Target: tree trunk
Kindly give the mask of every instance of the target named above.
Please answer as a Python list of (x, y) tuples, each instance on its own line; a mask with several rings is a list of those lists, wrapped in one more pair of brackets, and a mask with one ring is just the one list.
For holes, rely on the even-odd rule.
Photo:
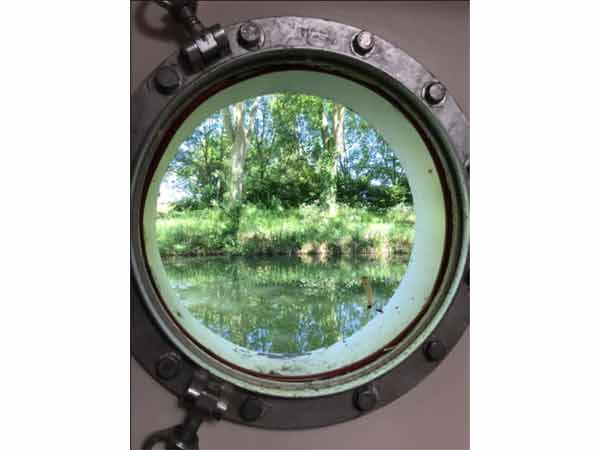
[(248, 146), (247, 138), (243, 129), (238, 129), (236, 135), (232, 148), (231, 165), (230, 197), (230, 201), (234, 205), (241, 203), (243, 190), (243, 181), (246, 155)]
[(338, 161), (345, 153), (344, 127), (345, 107), (341, 105), (335, 104), (333, 108), (333, 139), (330, 141), (329, 146), (330, 163), (328, 177), (329, 175), (329, 183), (327, 195), (327, 203), (330, 215), (334, 215), (337, 210), (337, 196), (336, 179), (338, 171)]
[[(224, 112), (224, 118), (225, 126), (232, 142), (232, 146), (229, 187), (229, 196), (230, 206), (240, 206), (243, 196), (243, 182), (245, 170), (245, 164), (247, 152), (249, 145), (249, 137), (255, 121), (258, 107), (258, 100), (256, 100), (248, 110), (244, 102), (233, 105), (232, 109), (226, 108)], [(246, 122), (246, 116), (248, 116), (248, 120)]]

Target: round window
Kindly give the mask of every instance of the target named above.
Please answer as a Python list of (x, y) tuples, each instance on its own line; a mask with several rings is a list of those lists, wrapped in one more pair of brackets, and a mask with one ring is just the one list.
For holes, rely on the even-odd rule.
[[(249, 397), (263, 399), (272, 411), (252, 418), (256, 425), (279, 428), (316, 426), (346, 420), (372, 408), (361, 403), (363, 389), (370, 390), (369, 404), (383, 405), (417, 384), (459, 338), (468, 321), (468, 291), (464, 279), (468, 248), (465, 118), (443, 86), (407, 55), (380, 38), (367, 44), (358, 29), (315, 19), (280, 18), (255, 20), (251, 29), (261, 37), (249, 46), (240, 41), (240, 26), (226, 30), (233, 54), (194, 74), (176, 54), (166, 61), (134, 97), (134, 171), (132, 181), (133, 352), (140, 362), (167, 387), (180, 395), (198, 373), (225, 387), (229, 403), (243, 406)], [(314, 409), (317, 398), (321, 407), (329, 401), (329, 409), (315, 416), (298, 416), (299, 408)], [(240, 408), (227, 409), (227, 419), (249, 421)]]

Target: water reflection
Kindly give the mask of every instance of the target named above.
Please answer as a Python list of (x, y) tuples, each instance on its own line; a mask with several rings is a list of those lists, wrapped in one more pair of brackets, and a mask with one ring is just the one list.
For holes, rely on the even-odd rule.
[[(392, 257), (384, 259), (370, 259), (363, 257), (319, 259), (315, 257), (277, 256), (273, 257), (234, 257), (178, 258), (163, 261), (167, 275), (180, 300), (195, 318), (216, 333), (234, 343), (252, 350), (267, 353), (298, 354), (329, 346), (350, 336), (380, 312), (398, 286), (407, 266), (407, 257)], [(374, 307), (368, 308), (370, 301)]]

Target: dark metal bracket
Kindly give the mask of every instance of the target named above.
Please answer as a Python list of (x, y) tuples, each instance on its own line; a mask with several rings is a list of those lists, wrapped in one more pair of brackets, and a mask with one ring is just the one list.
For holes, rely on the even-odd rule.
[(188, 38), (181, 49), (181, 54), (191, 70), (194, 72), (198, 72), (202, 70), (207, 66), (217, 60), (232, 53), (231, 52), (228, 39), (224, 29), (218, 23), (206, 28), (196, 16), (197, 8), (197, 4), (195, 0), (153, 0), (160, 6), (167, 10), (171, 17), (178, 23), (182, 25)]
[(152, 433), (143, 443), (142, 450), (150, 450), (159, 443), (163, 443), (166, 450), (199, 450), (198, 429), (204, 421), (220, 421), (228, 408), (228, 403), (225, 398), (227, 389), (223, 384), (210, 378), (207, 374), (196, 373), (185, 394), (182, 399), (183, 407), (187, 409), (187, 414), (182, 424)]

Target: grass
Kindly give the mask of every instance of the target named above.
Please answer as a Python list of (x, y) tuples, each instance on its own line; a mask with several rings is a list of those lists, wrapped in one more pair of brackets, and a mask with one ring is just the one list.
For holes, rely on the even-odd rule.
[(334, 215), (315, 206), (308, 206), (284, 210), (266, 210), (248, 204), (242, 208), (239, 228), (236, 233), (233, 221), (225, 210), (217, 208), (183, 212), (172, 212), (161, 216), (157, 221), (157, 238), (161, 256), (252, 255), (275, 255), (292, 254), (323, 255), (358, 254), (385, 255), (409, 253), (414, 237), (415, 214), (412, 208), (399, 206), (380, 214), (366, 210), (340, 206)]

